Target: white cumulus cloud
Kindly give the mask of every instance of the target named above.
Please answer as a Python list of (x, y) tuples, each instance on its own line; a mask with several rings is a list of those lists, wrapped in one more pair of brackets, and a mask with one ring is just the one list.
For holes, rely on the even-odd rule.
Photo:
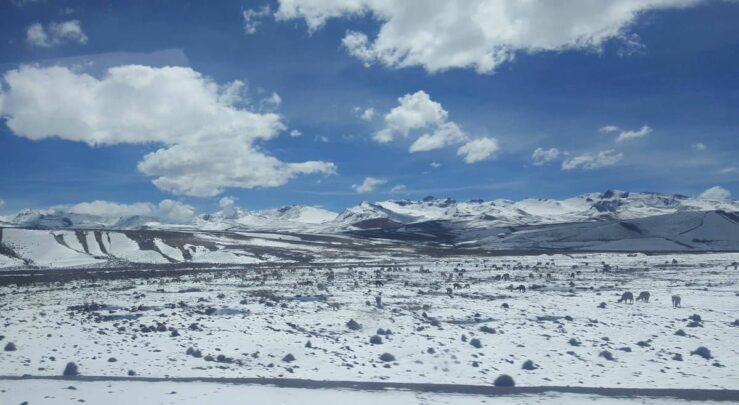
[[(473, 140), (463, 131), (459, 124), (448, 119), (449, 114), (439, 103), (431, 99), (429, 94), (421, 90), (411, 94), (407, 94), (398, 98), (399, 105), (390, 110), (384, 117), (385, 127), (375, 133), (373, 138), (379, 143), (387, 143), (399, 138), (416, 137), (409, 147), (409, 152), (413, 153), (430, 151), (453, 145), (464, 144), (458, 151), (458, 155), (465, 156), (466, 163), (472, 163), (486, 159), (499, 149), (496, 139), (487, 137)], [(474, 146), (481, 149), (473, 151)]]
[(692, 145), (692, 148), (698, 151), (705, 151), (707, 150), (707, 146), (705, 144), (701, 143), (696, 143)]
[(220, 208), (224, 208), (234, 206), (236, 201), (235, 198), (229, 196), (225, 196), (220, 199), (218, 203)]
[(187, 67), (166, 67), (158, 68), (136, 65), (112, 67), (100, 78), (61, 67), (39, 67), (25, 66), (7, 72), (3, 78), (7, 89), (0, 97), (0, 116), (5, 118), (6, 124), (15, 135), (34, 140), (56, 137), (64, 140), (83, 142), (90, 145), (147, 144), (163, 145), (159, 149), (144, 156), (137, 166), (143, 174), (154, 177), (153, 183), (162, 190), (177, 194), (205, 197), (217, 195), (226, 187), (247, 188), (281, 186), (295, 176), (314, 173), (331, 174), (337, 169), (333, 163), (318, 161), (285, 163), (268, 154), (254, 143), (273, 138), (286, 128), (279, 115), (272, 113), (256, 113), (240, 107), (242, 82), (238, 81), (222, 85)]
[(596, 154), (586, 153), (573, 157), (562, 162), (561, 169), (564, 170), (573, 170), (579, 168), (585, 170), (593, 170), (614, 165), (623, 159), (623, 153), (619, 153), (612, 150), (605, 150), (607, 151), (602, 151)]
[(622, 142), (626, 141), (645, 137), (652, 133), (652, 129), (648, 126), (644, 126), (638, 130), (627, 130), (621, 131), (616, 139), (616, 142)]
[(443, 108), (440, 103), (433, 101), (427, 93), (422, 90), (412, 94), (406, 94), (398, 99), (399, 105), (386, 114), (384, 118), (387, 127), (376, 133), (374, 139), (379, 142), (384, 143), (392, 141), (395, 136), (408, 136), (410, 131), (420, 129), (441, 125), (446, 121), (448, 114)]
[(373, 119), (375, 112), (373, 108), (366, 108), (362, 113), (360, 117), (364, 120), (366, 121), (370, 121)]
[(377, 187), (386, 183), (387, 181), (383, 179), (380, 179), (372, 177), (366, 177), (361, 185), (353, 185), (352, 188), (358, 193), (366, 193), (373, 192)]
[(617, 132), (620, 130), (618, 126), (611, 125), (607, 125), (602, 127), (599, 129), (600, 132), (605, 134)]
[(539, 166), (556, 160), (560, 158), (563, 153), (559, 149), (555, 148), (545, 149), (538, 147), (533, 151), (532, 158), (533, 164)]
[(244, 20), (244, 32), (249, 35), (255, 34), (261, 24), (261, 20), (271, 14), (270, 6), (266, 5), (259, 9), (250, 9), (243, 11), (242, 16)]
[(717, 200), (728, 200), (732, 197), (730, 191), (722, 187), (718, 186), (714, 186), (706, 190), (698, 196), (702, 199)]
[(469, 164), (470, 164), (485, 160), (494, 155), (499, 149), (497, 140), (493, 138), (482, 137), (470, 141), (458, 148), (457, 154), (464, 157), (464, 161)]
[(573, 50), (598, 51), (607, 40), (616, 39), (628, 46), (639, 45), (630, 29), (640, 15), (650, 10), (689, 7), (703, 0), (620, 0), (598, 1), (587, 0), (562, 2), (547, 0), (436, 0), (414, 1), (372, 0), (279, 0), (279, 7), (274, 16), (279, 20), (304, 19), (310, 31), (319, 30), (328, 19), (369, 16), (380, 23), (379, 31), (371, 37), (365, 32), (348, 31), (342, 41), (349, 53), (367, 64), (377, 63), (394, 68), (421, 66), (431, 72), (454, 68), (472, 68), (482, 73), (491, 72), (503, 63), (513, 60), (517, 52), (535, 53), (552, 51)]
[(391, 188), (390, 192), (394, 194), (402, 194), (407, 192), (407, 186), (403, 184), (399, 184)]
[(424, 134), (417, 138), (412, 144), (409, 149), (410, 152), (417, 152), (428, 151), (442, 148), (446, 146), (465, 141), (467, 136), (455, 122), (446, 122), (435, 128), (433, 132)]
[(45, 27), (40, 23), (34, 23), (28, 26), (26, 32), (26, 40), (29, 45), (40, 47), (52, 47), (68, 43), (86, 44), (88, 40), (87, 35), (83, 32), (79, 20), (70, 20), (61, 22), (52, 22)]

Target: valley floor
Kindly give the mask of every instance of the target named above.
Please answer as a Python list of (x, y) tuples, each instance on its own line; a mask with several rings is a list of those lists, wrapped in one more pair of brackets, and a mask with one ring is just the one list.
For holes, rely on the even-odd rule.
[[(106, 279), (92, 274), (82, 279), (26, 284), (0, 284), (0, 347), (12, 342), (16, 350), (0, 352), (0, 376), (60, 376), (67, 362), (75, 362), (83, 376), (142, 377), (263, 378), (489, 385), (501, 374), (509, 374), (520, 387), (552, 386), (739, 390), (739, 270), (727, 265), (739, 260), (739, 254), (659, 255), (587, 254), (402, 260), (362, 267), (338, 263), (314, 265), (280, 264), (155, 277)], [(124, 381), (76, 382), (44, 380), (0, 381), (0, 403), (44, 403), (44, 395), (60, 400), (83, 399), (91, 403), (130, 403), (131, 390), (167, 401), (173, 390), (171, 403), (195, 403), (205, 394), (225, 405), (231, 397), (268, 395), (286, 402), (295, 397), (306, 403), (330, 400), (399, 403), (480, 403), (480, 396), (403, 392), (323, 391), (194, 383)], [(650, 302), (616, 303), (624, 291), (652, 293)], [(589, 397), (562, 393), (536, 397), (538, 402), (568, 402)], [(669, 298), (676, 293), (682, 297), (682, 306), (674, 309)], [(527, 292), (511, 291), (510, 286), (526, 285)], [(526, 403), (530, 398), (515, 396), (511, 400)], [(654, 397), (642, 403), (667, 403)], [(534, 363), (530, 370), (522, 368), (527, 361)], [(508, 273), (510, 281), (496, 280)], [(63, 390), (73, 384), (78, 390)]]

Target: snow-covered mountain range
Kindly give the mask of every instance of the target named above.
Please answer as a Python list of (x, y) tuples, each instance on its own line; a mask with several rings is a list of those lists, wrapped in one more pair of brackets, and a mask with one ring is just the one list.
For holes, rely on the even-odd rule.
[(304, 262), (352, 257), (360, 261), (414, 255), (437, 255), (456, 254), (472, 249), (483, 255), (492, 250), (539, 252), (583, 251), (678, 252), (739, 251), (739, 202), (702, 199), (676, 195), (609, 191), (587, 194), (563, 200), (537, 199), (480, 201), (458, 201), (428, 197), (420, 201), (398, 200), (371, 203), (365, 202), (338, 213), (315, 207), (297, 205), (255, 212), (229, 205), (214, 213), (201, 215), (185, 223), (172, 223), (150, 216), (109, 217), (66, 212), (62, 209), (24, 210), (14, 216), (0, 219), (0, 267), (99, 265), (105, 263), (255, 263), (286, 260)]
[(409, 200), (391, 200), (371, 203), (365, 202), (337, 213), (318, 207), (295, 205), (266, 210), (247, 210), (234, 206), (228, 206), (219, 211), (198, 216), (188, 223), (172, 223), (160, 218), (145, 216), (109, 217), (71, 213), (61, 209), (25, 210), (4, 219), (6, 225), (50, 229), (76, 228), (97, 229), (182, 229), (227, 230), (231, 229), (284, 230), (322, 233), (349, 230), (382, 228), (433, 221), (442, 221), (473, 228), (492, 228), (496, 227), (618, 220), (626, 220), (686, 212), (713, 211), (739, 212), (739, 201), (703, 199), (679, 195), (644, 192), (634, 193), (610, 190), (603, 193), (589, 193), (562, 200), (546, 199), (525, 199), (518, 201), (500, 199), (487, 201), (479, 200), (459, 201), (429, 197), (419, 201)]

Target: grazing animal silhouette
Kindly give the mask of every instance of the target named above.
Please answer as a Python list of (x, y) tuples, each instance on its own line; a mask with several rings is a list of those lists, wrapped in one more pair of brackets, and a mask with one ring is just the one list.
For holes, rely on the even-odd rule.
[(673, 295), (671, 298), (673, 307), (681, 307), (681, 299), (680, 295)]
[(519, 292), (524, 293), (526, 292), (526, 288), (524, 284), (520, 285), (516, 288)]
[(634, 299), (633, 293), (632, 293), (628, 291), (626, 292), (624, 292), (621, 297), (617, 302), (620, 303), (622, 302), (627, 303), (625, 302), (632, 303), (633, 305)]
[(646, 291), (642, 291), (638, 296), (636, 299), (636, 301), (642, 301), (648, 303), (650, 298), (650, 293)]
[(509, 281), (510, 279), (510, 275), (508, 273), (504, 273), (506, 274), (503, 274), (502, 279), (505, 281)]
[(461, 284), (458, 283), (454, 283), (453, 286), (454, 289), (460, 288), (462, 287)]
[(329, 302), (329, 307), (333, 310), (339, 310), (340, 308), (340, 304), (335, 302), (331, 302), (330, 304)]
[(453, 297), (453, 289), (449, 287), (446, 288), (447, 294), (451, 297)]

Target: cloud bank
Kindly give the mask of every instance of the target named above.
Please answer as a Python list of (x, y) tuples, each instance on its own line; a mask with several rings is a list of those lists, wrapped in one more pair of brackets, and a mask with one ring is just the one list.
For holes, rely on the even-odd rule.
[(163, 219), (169, 222), (178, 223), (188, 223), (195, 217), (195, 211), (192, 206), (168, 199), (164, 199), (159, 204), (145, 203), (138, 203), (126, 204), (100, 200), (79, 203), (68, 208), (67, 211), (72, 213), (90, 215), (111, 218), (133, 216), (149, 216)]
[(570, 50), (599, 51), (608, 40), (620, 40), (624, 46), (639, 46), (638, 37), (629, 30), (639, 16), (651, 10), (690, 7), (702, 0), (625, 0), (560, 2), (547, 0), (464, 0), (460, 1), (438, 0), (416, 1), (370, 0), (280, 0), (275, 17), (280, 21), (303, 19), (311, 31), (319, 30), (329, 19), (367, 16), (381, 23), (376, 35), (349, 30), (341, 42), (349, 53), (367, 64), (379, 64), (392, 68), (420, 66), (432, 73), (453, 68), (472, 68), (481, 73), (490, 73), (502, 64), (513, 60), (518, 52), (534, 53)]
[(137, 166), (141, 173), (156, 178), (152, 181), (159, 189), (176, 194), (203, 197), (218, 195), (226, 187), (245, 188), (281, 186), (298, 175), (336, 173), (334, 163), (319, 161), (284, 163), (261, 149), (256, 143), (276, 137), (285, 127), (279, 115), (272, 113), (255, 113), (241, 106), (244, 83), (237, 81), (221, 85), (187, 67), (166, 67), (158, 68), (136, 65), (112, 67), (100, 78), (61, 67), (42, 67), (25, 66), (8, 72), (2, 77), (8, 90), (0, 96), (0, 114), (15, 135), (33, 140), (55, 138), (86, 143), (90, 145), (147, 144), (164, 145), (159, 149), (144, 156)]

